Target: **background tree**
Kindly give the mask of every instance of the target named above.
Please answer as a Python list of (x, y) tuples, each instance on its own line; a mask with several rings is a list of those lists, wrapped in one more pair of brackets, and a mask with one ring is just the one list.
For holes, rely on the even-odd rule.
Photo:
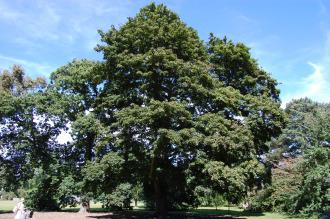
[[(105, 116), (103, 112), (97, 109), (102, 109), (97, 102), (102, 90), (101, 67), (101, 63), (83, 59), (84, 60), (75, 60), (61, 67), (51, 74), (51, 85), (48, 91), (56, 94), (56, 102), (53, 106), (61, 113), (62, 117), (67, 123), (67, 132), (72, 136), (73, 142), (68, 142), (63, 153), (63, 164), (68, 167), (68, 179), (72, 179), (76, 182), (79, 189), (70, 195), (71, 188), (62, 194), (67, 194), (70, 201), (75, 196), (80, 196), (82, 201), (81, 206), (81, 212), (85, 212), (89, 210), (89, 198), (88, 191), (85, 191), (82, 182), (84, 177), (81, 172), (88, 162), (94, 161), (96, 157), (104, 154), (107, 150), (107, 145), (110, 144), (109, 137), (110, 135), (107, 127), (101, 121)], [(64, 186), (63, 189), (68, 187)]]
[(287, 104), (285, 111), (288, 116), (288, 122), (286, 127), (281, 135), (276, 139), (272, 143), (272, 148), (277, 150), (281, 153), (286, 153), (287, 156), (294, 157), (302, 154), (305, 149), (312, 147), (316, 144), (317, 138), (314, 134), (314, 137), (311, 129), (313, 125), (311, 123), (319, 107), (319, 104), (307, 98), (302, 99), (294, 100)]
[(305, 135), (306, 139), (306, 146), (301, 148), (303, 156), (303, 160), (298, 164), (297, 169), (303, 178), (297, 193), (292, 196), (293, 204), (290, 211), (294, 213), (300, 212), (304, 214), (311, 214), (317, 212), (324, 212), (330, 210), (330, 186), (329, 182), (330, 176), (330, 165), (329, 161), (330, 155), (330, 104), (318, 104), (314, 103), (315, 107), (314, 111), (309, 109), (310, 106), (313, 102), (309, 100), (301, 100), (296, 103), (304, 105), (305, 101), (305, 107), (301, 110), (306, 114), (304, 120), (304, 125), (306, 129)]
[[(5, 185), (1, 185), (6, 189), (8, 184), (17, 188), (9, 188), (15, 191), (19, 186), (30, 187), (26, 182), (34, 176), (34, 171), (40, 168), (45, 172), (50, 171), (52, 164), (57, 162), (58, 158), (59, 145), (56, 139), (63, 125), (59, 117), (52, 113), (52, 107), (49, 103), (50, 96), (45, 93), (46, 81), (42, 78), (38, 78), (34, 80), (26, 76), (23, 70), (20, 66), (14, 65), (12, 72), (4, 71), (0, 77), (1, 87), (0, 91), (2, 96), (0, 109), (1, 127), (0, 137), (1, 141), (1, 173), (4, 174), (2, 178)], [(42, 198), (52, 199), (52, 193), (44, 193)], [(47, 180), (40, 182), (46, 188), (50, 186)], [(58, 207), (50, 205), (46, 209), (53, 209)], [(38, 206), (42, 208), (45, 206)], [(44, 180), (45, 178), (39, 179)]]
[[(34, 96), (38, 96), (37, 100), (39, 100), (43, 97), (34, 92), (37, 92), (45, 87), (46, 83), (44, 79), (40, 78), (33, 80), (26, 76), (23, 70), (19, 65), (14, 65), (11, 72), (6, 70), (3, 71), (0, 75), (0, 92), (2, 97), (1, 100), (0, 112), (1, 126), (1, 160), (3, 168), (11, 168), (11, 171), (3, 171), (4, 175), (3, 179), (10, 177), (12, 186), (20, 178), (24, 179), (29, 173), (30, 168), (24, 165), (27, 159), (40, 164), (44, 158), (43, 156), (35, 157), (40, 151), (41, 154), (43, 150), (39, 150), (40, 144), (38, 141), (48, 141), (46, 136), (42, 137), (43, 134), (48, 135), (45, 133), (38, 133), (39, 131), (43, 132), (37, 123), (40, 121), (36, 119), (37, 109), (37, 101), (33, 100)], [(12, 177), (7, 174), (11, 172), (13, 174)], [(15, 175), (20, 177), (13, 177)]]
[(256, 196), (255, 208), (274, 210), (280, 210), (295, 214), (299, 213), (308, 215), (328, 211), (330, 190), (329, 179), (330, 175), (328, 158), (329, 160), (329, 147), (330, 119), (329, 121), (330, 111), (329, 104), (322, 104), (311, 101), (310, 99), (305, 98), (291, 101), (285, 110), (289, 118), (287, 127), (284, 129), (282, 134), (270, 144), (274, 147), (273, 153), (270, 153), (267, 158), (272, 162), (274, 166), (272, 178), (272, 185), (268, 186)]

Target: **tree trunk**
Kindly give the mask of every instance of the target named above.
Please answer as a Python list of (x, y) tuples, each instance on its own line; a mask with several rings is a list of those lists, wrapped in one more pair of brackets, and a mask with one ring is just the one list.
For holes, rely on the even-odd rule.
[(88, 201), (81, 201), (80, 206), (80, 208), (79, 213), (83, 213), (84, 214), (89, 212), (90, 208), (90, 202)]
[(137, 206), (137, 204), (138, 200), (136, 199), (134, 199), (135, 205), (136, 208)]
[(91, 161), (93, 156), (93, 151), (95, 136), (93, 133), (89, 133), (87, 136), (85, 148), (85, 161)]
[(155, 197), (156, 213), (159, 217), (159, 218), (163, 218), (167, 214), (166, 197), (165, 191), (163, 191), (163, 189), (160, 183), (158, 176), (156, 176), (154, 182)]

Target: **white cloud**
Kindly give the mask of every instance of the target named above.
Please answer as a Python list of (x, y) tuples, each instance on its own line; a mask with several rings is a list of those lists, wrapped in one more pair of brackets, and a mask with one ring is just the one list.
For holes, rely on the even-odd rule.
[(314, 71), (297, 83), (299, 88), (294, 92), (288, 94), (283, 98), (282, 105), (283, 109), (289, 101), (290, 102), (293, 99), (297, 99), (306, 97), (310, 98), (315, 101), (322, 102), (330, 102), (330, 82), (329, 77), (330, 69), (330, 65), (326, 63), (317, 64), (310, 62), (307, 63), (313, 68)]
[(309, 65), (313, 67), (314, 71), (314, 72), (304, 79), (305, 89), (306, 89), (302, 96), (309, 96), (309, 97), (313, 96), (318, 95), (325, 89), (326, 89), (326, 82), (324, 77), (324, 73), (321, 71), (325, 71), (323, 70), (321, 65), (318, 65), (311, 62), (308, 62)]
[(317, 62), (310, 61), (306, 63), (311, 66), (313, 70), (308, 76), (303, 78), (296, 83), (297, 87), (296, 91), (289, 93), (283, 97), (282, 102), (282, 107), (285, 107), (286, 103), (290, 102), (293, 99), (297, 99), (307, 97), (312, 99), (312, 100), (324, 103), (330, 103), (330, 31), (328, 30), (325, 35), (326, 39), (325, 40), (323, 53)]

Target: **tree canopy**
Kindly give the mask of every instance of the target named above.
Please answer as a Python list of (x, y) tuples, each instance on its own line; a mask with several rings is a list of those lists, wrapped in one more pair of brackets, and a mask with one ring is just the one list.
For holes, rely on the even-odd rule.
[[(161, 214), (168, 208), (180, 208), (187, 204), (195, 204), (194, 191), (197, 186), (211, 186), (224, 193), (233, 201), (237, 201), (253, 186), (264, 171), (257, 158), (268, 150), (266, 142), (279, 134), (284, 122), (283, 112), (279, 107), (279, 92), (276, 88), (276, 81), (258, 66), (255, 60), (251, 58), (248, 48), (241, 44), (219, 39), (211, 35), (209, 43), (205, 46), (195, 31), (184, 24), (177, 15), (162, 5), (151, 4), (143, 9), (119, 29), (112, 28), (107, 32), (101, 32), (103, 44), (99, 45), (97, 49), (104, 54), (105, 63), (104, 78), (105, 76), (104, 93), (101, 98), (105, 109), (112, 119), (111, 127), (115, 143), (113, 148), (125, 159), (124, 168), (143, 182), (150, 204), (155, 203), (156, 210)], [(125, 180), (138, 180), (129, 177)]]

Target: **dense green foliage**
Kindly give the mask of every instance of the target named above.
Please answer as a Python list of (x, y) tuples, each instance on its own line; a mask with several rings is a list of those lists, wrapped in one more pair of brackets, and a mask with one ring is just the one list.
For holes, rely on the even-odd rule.
[(57, 190), (58, 178), (53, 176), (54, 172), (46, 172), (43, 168), (34, 169), (35, 171), (33, 178), (29, 180), (29, 188), (26, 200), (25, 199), (25, 204), (29, 209), (34, 210), (56, 210), (59, 208), (57, 200)]
[(329, 160), (330, 156), (330, 150), (329, 146), (330, 142), (330, 108), (329, 104), (319, 104), (307, 99), (295, 100), (288, 104), (286, 109), (289, 119), (288, 125), (281, 135), (272, 143), (280, 153), (275, 153), (283, 156), (271, 156), (272, 162), (277, 163), (273, 171), (273, 180), (272, 185), (268, 186), (258, 194), (255, 198), (254, 208), (261, 209), (285, 211), (294, 214), (298, 213), (310, 215), (314, 213), (329, 211), (330, 201), (330, 164)]
[[(45, 91), (46, 82), (42, 77), (35, 80), (26, 77), (22, 68), (18, 66), (14, 66), (11, 72), (5, 71), (0, 75), (1, 83), (0, 91), (2, 96), (0, 106), (1, 132), (1, 187), (7, 190), (14, 190), (22, 186), (29, 190), (27, 196), (34, 200), (30, 203), (27, 199), (27, 206), (37, 209), (52, 209), (56, 208), (56, 201), (52, 198), (56, 191), (56, 186), (52, 192), (52, 177), (46, 173), (53, 171), (53, 165), (59, 162), (61, 148), (56, 139), (64, 123), (52, 109), (52, 106), (49, 100), (53, 97)], [(33, 206), (28, 206), (33, 202)], [(44, 202), (49, 200), (49, 203)]]

